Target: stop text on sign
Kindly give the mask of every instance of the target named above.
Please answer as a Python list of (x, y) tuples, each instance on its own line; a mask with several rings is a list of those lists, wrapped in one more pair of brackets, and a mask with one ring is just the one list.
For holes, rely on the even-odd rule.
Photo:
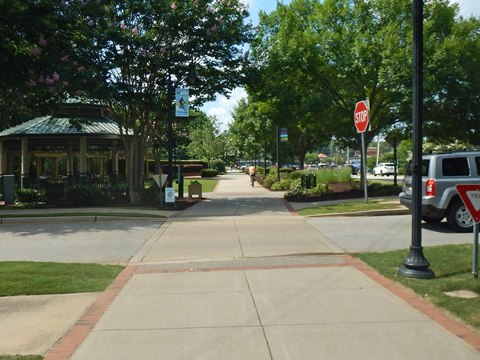
[(369, 111), (368, 100), (364, 101), (361, 101), (356, 104), (354, 114), (354, 124), (356, 128), (358, 133), (362, 133), (366, 131), (368, 127), (369, 123)]
[(364, 110), (355, 114), (355, 123), (357, 124), (365, 122), (368, 120), (368, 111), (366, 110)]

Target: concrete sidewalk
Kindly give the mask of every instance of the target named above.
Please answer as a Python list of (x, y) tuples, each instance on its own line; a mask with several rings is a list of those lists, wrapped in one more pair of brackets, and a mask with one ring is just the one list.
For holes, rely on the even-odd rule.
[(232, 173), (223, 177), (215, 192), (208, 199), (167, 220), (131, 259), (129, 265), (107, 290), (101, 294), (70, 329), (46, 354), (46, 360), (72, 359), (76, 360), (189, 359), (384, 359), (480, 359), (480, 338), (478, 334), (459, 324), (403, 289), (385, 280), (349, 256), (303, 218), (290, 212), (279, 194), (270, 192), (258, 186), (251, 188), (247, 174)]

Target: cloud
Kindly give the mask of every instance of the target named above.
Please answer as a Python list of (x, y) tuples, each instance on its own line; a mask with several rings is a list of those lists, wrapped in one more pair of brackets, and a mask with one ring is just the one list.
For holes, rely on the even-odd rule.
[(207, 103), (201, 108), (207, 115), (216, 117), (218, 119), (221, 130), (226, 130), (228, 126), (233, 120), (232, 113), (240, 100), (247, 97), (246, 91), (242, 88), (235, 88), (231, 93), (230, 97), (228, 98), (225, 96), (217, 96), (216, 101), (214, 102)]

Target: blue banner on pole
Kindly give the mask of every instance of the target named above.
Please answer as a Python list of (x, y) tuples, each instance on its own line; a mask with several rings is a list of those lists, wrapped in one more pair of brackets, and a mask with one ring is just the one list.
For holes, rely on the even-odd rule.
[(175, 92), (175, 116), (178, 117), (189, 117), (189, 89), (187, 88), (177, 88)]
[(280, 131), (280, 142), (288, 142), (288, 129), (286, 128), (281, 128)]

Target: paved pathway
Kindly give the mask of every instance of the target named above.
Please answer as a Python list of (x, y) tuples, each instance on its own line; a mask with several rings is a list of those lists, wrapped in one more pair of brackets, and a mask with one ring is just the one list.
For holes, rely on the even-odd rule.
[(129, 265), (107, 290), (99, 296), (70, 330), (46, 355), (46, 360), (63, 359), (85, 360), (176, 359), (384, 359), (480, 359), (480, 336), (459, 324), (405, 290), (386, 280), (358, 261), (345, 254), (321, 232), (301, 217), (291, 213), (278, 195), (257, 187), (251, 189), (247, 175), (229, 174), (223, 178), (215, 192), (208, 195), (209, 199), (170, 219), (156, 231), (130, 261)]

